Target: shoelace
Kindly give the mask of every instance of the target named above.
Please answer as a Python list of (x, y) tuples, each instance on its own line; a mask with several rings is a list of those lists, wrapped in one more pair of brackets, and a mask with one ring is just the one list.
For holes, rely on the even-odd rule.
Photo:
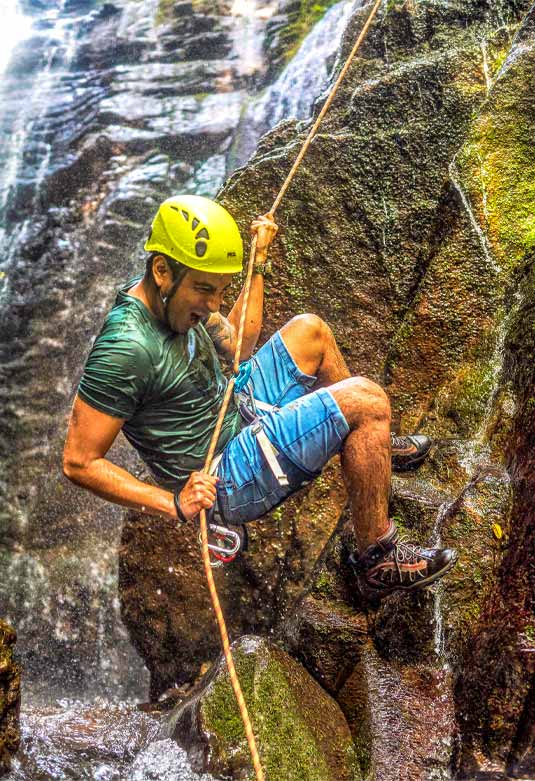
[[(396, 566), (400, 582), (403, 582), (403, 576), (401, 570), (401, 565), (405, 563), (414, 563), (420, 556), (422, 550), (421, 546), (410, 542), (403, 537), (399, 536), (392, 553), (394, 562)], [(415, 573), (409, 572), (409, 580), (414, 581), (414, 576), (425, 577), (424, 574), (419, 571)]]
[(404, 449), (412, 447), (412, 443), (408, 436), (404, 436), (392, 435), (391, 439), (392, 449)]

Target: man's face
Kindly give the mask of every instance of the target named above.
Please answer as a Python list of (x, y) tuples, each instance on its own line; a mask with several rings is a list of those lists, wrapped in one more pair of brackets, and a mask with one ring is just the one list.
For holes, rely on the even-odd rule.
[(184, 334), (191, 328), (198, 324), (200, 320), (206, 318), (211, 314), (219, 311), (225, 292), (230, 285), (232, 278), (232, 274), (218, 274), (199, 271), (193, 269), (188, 271), (174, 294), (166, 304), (168, 324), (174, 332)]

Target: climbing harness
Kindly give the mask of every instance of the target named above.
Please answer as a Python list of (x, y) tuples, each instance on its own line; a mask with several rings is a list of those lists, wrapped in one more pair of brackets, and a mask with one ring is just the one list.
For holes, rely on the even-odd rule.
[[(279, 407), (255, 400), (250, 383), (241, 389), (240, 393), (235, 394), (236, 401), (241, 417), (251, 428), (251, 432), (256, 438), (260, 449), (270, 470), (280, 486), (283, 487), (289, 484), (287, 477), (278, 459), (279, 452), (266, 435), (259, 413), (263, 413), (276, 411)], [(225, 563), (232, 563), (243, 547), (243, 537), (233, 530), (224, 525), (224, 521), (217, 509), (217, 499), (211, 514), (213, 519), (208, 523), (209, 539), (208, 547), (212, 555), (211, 567), (219, 567)], [(212, 462), (209, 473), (214, 476), (222, 459), (222, 452)], [(248, 368), (243, 370), (245, 362), (240, 365), (240, 371), (248, 382), (251, 374), (250, 363), (247, 362)]]
[[(262, 768), (250, 719), (236, 672), (225, 622), (216, 588), (211, 565), (206, 511), (201, 509), (200, 520), (203, 564), (221, 638), (224, 655), (227, 663), (231, 682), (243, 722), (257, 781), (266, 781)], [(213, 458), (222, 427), (225, 414), (233, 392), (236, 379), (240, 372), (240, 357), (246, 316), (256, 251), (256, 235), (252, 240), (249, 260), (243, 294), (243, 299), (233, 368), (234, 376), (229, 380), (205, 461), (204, 471), (210, 473)], [(376, 0), (362, 29), (348, 57), (302, 147), (268, 214), (273, 216), (289, 186), (319, 126), (351, 64), (383, 0)]]

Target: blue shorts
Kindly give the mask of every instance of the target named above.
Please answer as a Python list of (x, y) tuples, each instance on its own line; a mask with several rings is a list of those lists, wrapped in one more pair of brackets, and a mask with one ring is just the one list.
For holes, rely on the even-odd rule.
[(317, 378), (300, 371), (287, 349), (279, 331), (251, 358), (252, 370), (250, 382), (256, 400), (275, 406), (275, 410), (266, 412), (258, 411), (265, 433), (278, 452), (277, 458), (290, 483), (282, 487), (272, 472), (258, 444), (252, 425), (247, 426), (226, 445), (216, 473), (220, 479), (217, 488), (217, 510), (228, 524), (238, 524), (261, 517), (319, 474), (332, 456), (341, 450), (343, 442), (349, 432), (349, 427), (335, 399), (326, 388), (310, 391)]

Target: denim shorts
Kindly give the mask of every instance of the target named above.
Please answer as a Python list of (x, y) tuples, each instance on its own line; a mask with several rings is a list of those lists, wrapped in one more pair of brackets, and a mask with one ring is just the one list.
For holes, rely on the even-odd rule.
[(266, 412), (258, 410), (259, 419), (268, 438), (277, 451), (277, 458), (288, 479), (289, 485), (281, 486), (272, 472), (257, 442), (254, 425), (247, 426), (225, 446), (216, 474), (220, 479), (217, 486), (217, 510), (227, 524), (240, 524), (262, 516), (319, 474), (332, 456), (341, 450), (343, 442), (349, 432), (349, 427), (334, 397), (324, 388), (310, 392), (317, 378), (300, 371), (287, 349), (279, 331), (251, 358), (252, 371), (249, 382), (255, 399), (274, 406), (275, 410)]

